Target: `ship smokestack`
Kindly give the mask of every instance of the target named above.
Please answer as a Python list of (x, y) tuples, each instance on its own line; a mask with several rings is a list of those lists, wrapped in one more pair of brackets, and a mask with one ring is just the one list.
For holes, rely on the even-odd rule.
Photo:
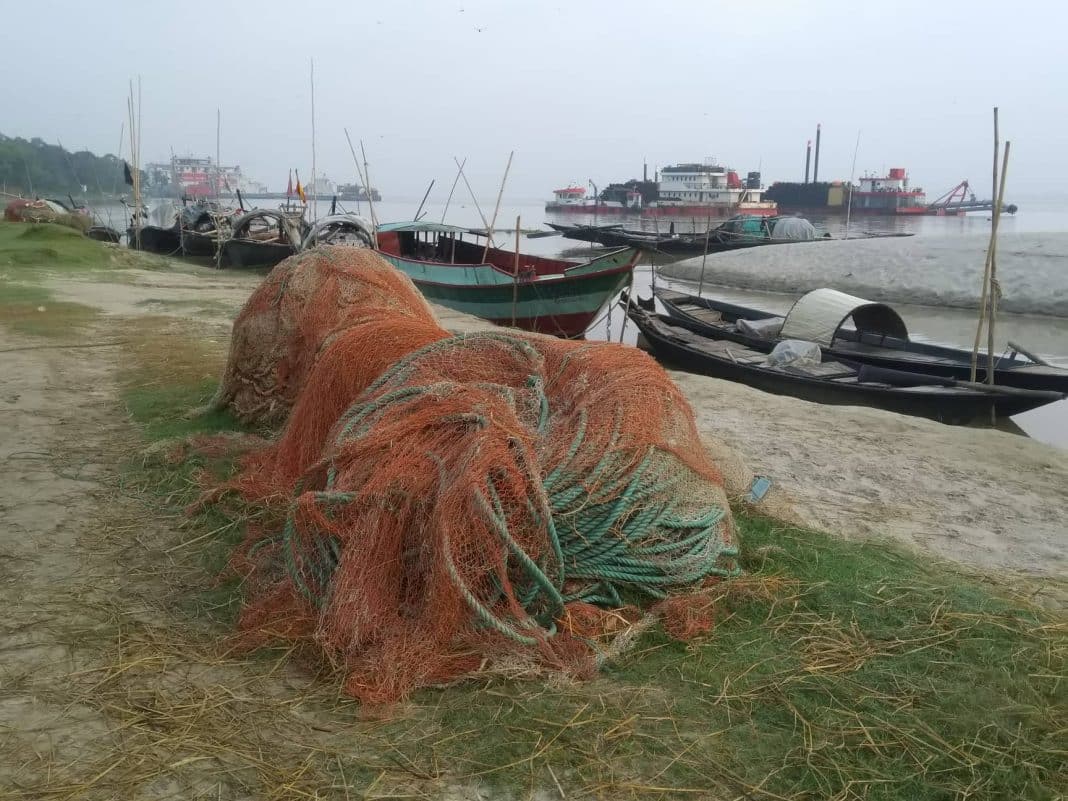
[(813, 171), (813, 183), (818, 183), (818, 175), (820, 152), (821, 131), (821, 127), (818, 123), (817, 128), (815, 150), (815, 155)]
[(804, 180), (805, 185), (809, 183), (810, 169), (810, 165), (812, 153), (812, 141), (809, 139), (807, 143)]
[(648, 181), (647, 170), (647, 162), (643, 162), (643, 182), (647, 182)]

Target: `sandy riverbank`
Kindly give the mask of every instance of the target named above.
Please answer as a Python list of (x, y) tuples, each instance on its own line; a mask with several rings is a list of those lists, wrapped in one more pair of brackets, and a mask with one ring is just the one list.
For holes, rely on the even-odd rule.
[[(943, 558), (986, 571), (1008, 571), (1061, 578), (1068, 576), (1068, 522), (1068, 453), (1020, 436), (992, 430), (952, 427), (872, 409), (824, 406), (767, 394), (744, 386), (680, 372), (672, 373), (694, 407), (702, 434), (725, 468), (731, 491), (741, 494), (754, 473), (769, 476), (775, 485), (763, 508), (771, 515), (848, 537), (889, 537)], [(124, 270), (121, 283), (65, 278), (47, 284), (60, 300), (83, 303), (120, 317), (162, 313), (191, 320), (204, 336), (222, 344), (228, 333), (228, 322), (260, 278), (256, 275), (196, 269), (195, 273)], [(484, 322), (440, 307), (436, 310), (445, 326), (459, 332), (491, 327)]]

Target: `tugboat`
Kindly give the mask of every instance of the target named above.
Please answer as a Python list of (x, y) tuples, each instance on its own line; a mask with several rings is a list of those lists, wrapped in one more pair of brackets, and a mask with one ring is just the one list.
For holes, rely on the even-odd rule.
[(891, 168), (886, 176), (867, 175), (860, 178), (859, 187), (852, 192), (852, 213), (860, 213), (894, 215), (920, 215), (929, 213), (925, 193), (921, 188), (910, 189), (908, 177), (905, 168)]

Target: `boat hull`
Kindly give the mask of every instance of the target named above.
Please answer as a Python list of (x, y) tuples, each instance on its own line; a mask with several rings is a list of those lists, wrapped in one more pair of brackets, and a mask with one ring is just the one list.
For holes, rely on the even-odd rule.
[(517, 281), (491, 265), (455, 265), (418, 261), (380, 251), (380, 255), (409, 277), (429, 301), (484, 319), (499, 325), (514, 326), (525, 330), (571, 338), (583, 335), (611, 300), (629, 284), (637, 252), (630, 250), (621, 250), (576, 267), (564, 275)]
[(687, 205), (649, 206), (641, 208), (606, 206), (555, 204), (550, 202), (545, 205), (545, 211), (553, 213), (595, 215), (639, 215), (645, 217), (670, 217), (693, 218), (700, 220), (727, 218), (739, 214), (755, 216), (777, 216), (780, 212), (775, 204), (744, 205)]
[(172, 255), (181, 253), (181, 242), (177, 231), (172, 228), (164, 228), (156, 226), (143, 226), (140, 231), (140, 240), (138, 244), (135, 230), (131, 227), (127, 232), (127, 239), (130, 248), (165, 255)]
[(1010, 390), (1005, 394), (942, 390), (938, 387), (925, 387), (918, 390), (899, 387), (841, 383), (768, 369), (710, 355), (682, 341), (664, 333), (647, 313), (632, 307), (629, 314), (658, 360), (686, 371), (741, 383), (766, 392), (829, 405), (867, 406), (957, 425), (979, 422), (989, 423), (992, 411), (997, 418), (1008, 417), (1055, 401), (1054, 393), (1019, 393)]
[(231, 239), (223, 244), (223, 265), (241, 268), (256, 267), (272, 267), (290, 256), (294, 255), (297, 251), (291, 245), (259, 242), (253, 240)]
[[(971, 378), (970, 351), (909, 340), (901, 343), (901, 347), (877, 347), (856, 342), (856, 332), (843, 328), (834, 344), (822, 349), (830, 356), (888, 369), (933, 372), (957, 380), (967, 381)], [(673, 292), (657, 291), (656, 295), (671, 317), (683, 323), (690, 329), (709, 337), (727, 340), (751, 347), (760, 347), (765, 342), (736, 331), (709, 325), (686, 309), (696, 305), (722, 313), (727, 320), (742, 318), (752, 320), (768, 319), (777, 316), (761, 310)], [(1040, 365), (1022, 360), (1013, 360), (1001, 357), (994, 368), (995, 385), (1023, 389), (1068, 393), (1068, 370)], [(985, 383), (987, 361), (984, 354), (977, 363), (977, 381)]]
[(181, 248), (183, 255), (191, 257), (214, 258), (216, 254), (216, 236), (208, 234), (190, 231), (181, 231)]

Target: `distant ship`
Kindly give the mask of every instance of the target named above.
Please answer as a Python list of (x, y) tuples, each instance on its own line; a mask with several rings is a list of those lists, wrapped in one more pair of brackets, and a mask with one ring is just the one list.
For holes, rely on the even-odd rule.
[(905, 168), (891, 168), (885, 177), (870, 175), (862, 177), (859, 182), (859, 188), (852, 191), (852, 212), (857, 213), (908, 215), (922, 215), (929, 212), (925, 192), (920, 188), (911, 189)]
[(634, 179), (621, 184), (611, 184), (603, 191), (588, 197), (584, 188), (573, 185), (553, 191), (554, 198), (545, 204), (546, 211), (594, 214), (640, 214), (650, 216), (667, 216), (709, 218), (720, 218), (740, 214), (759, 216), (774, 216), (777, 212), (777, 204), (763, 199), (760, 172), (749, 172), (744, 183), (735, 171), (716, 164), (685, 163), (663, 168), (649, 181), (646, 174), (641, 181)]
[(146, 194), (157, 197), (186, 198), (192, 200), (201, 200), (218, 197), (234, 197), (238, 190), (245, 196), (253, 197), (265, 192), (267, 186), (244, 177), (240, 166), (218, 166), (211, 157), (175, 156), (168, 162), (146, 164), (145, 170), (147, 177)]
[(928, 204), (925, 193), (921, 188), (910, 188), (906, 168), (890, 168), (886, 176), (866, 175), (860, 178), (859, 185), (851, 185), (848, 181), (820, 182), (776, 182), (767, 189), (766, 196), (788, 211), (821, 211), (846, 213), (848, 208), (853, 214), (894, 215), (920, 215), (933, 213), (932, 206)]

